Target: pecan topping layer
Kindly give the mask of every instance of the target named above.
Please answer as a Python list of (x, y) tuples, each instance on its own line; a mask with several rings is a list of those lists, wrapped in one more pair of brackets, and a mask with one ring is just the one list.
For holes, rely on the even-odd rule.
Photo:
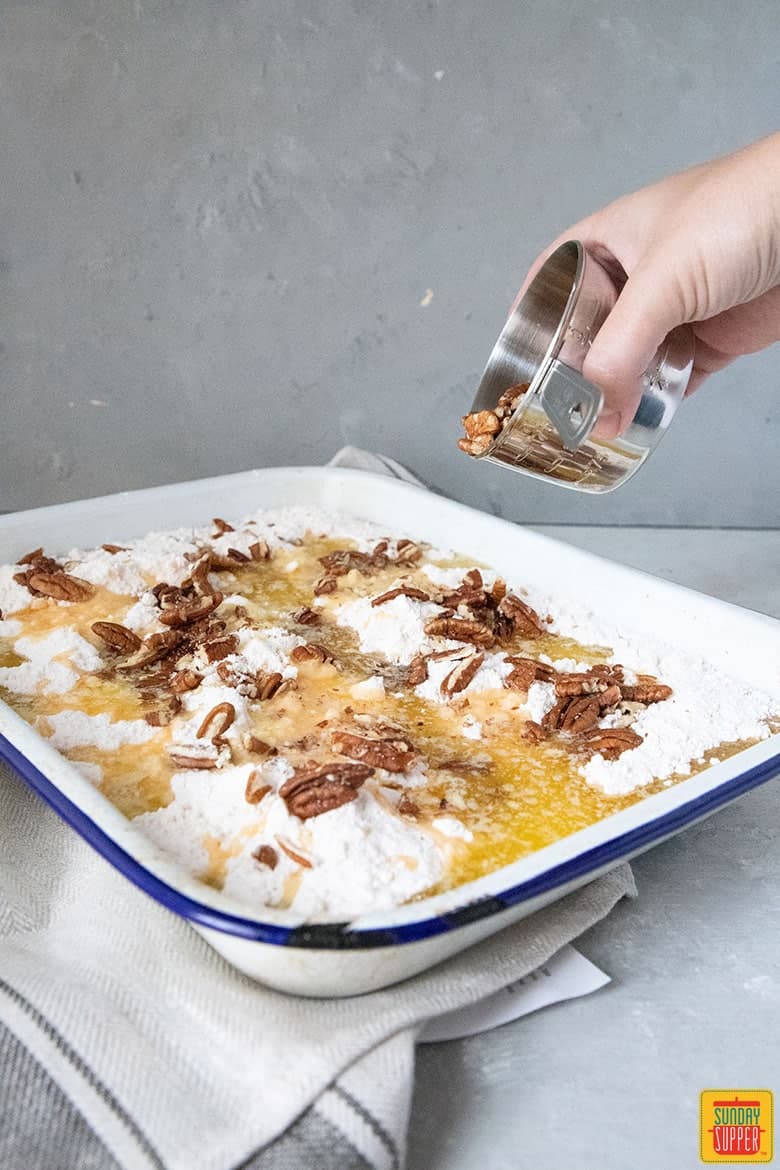
[(121, 624), (105, 621), (96, 621), (91, 627), (93, 633), (110, 648), (122, 654), (133, 654), (141, 647), (141, 640), (134, 632)]

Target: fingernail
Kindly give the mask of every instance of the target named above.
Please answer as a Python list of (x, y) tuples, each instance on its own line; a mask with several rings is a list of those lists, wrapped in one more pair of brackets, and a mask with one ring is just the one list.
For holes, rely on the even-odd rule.
[(599, 416), (593, 430), (592, 434), (596, 437), (605, 440), (610, 440), (615, 438), (621, 431), (622, 414), (618, 411), (607, 411)]

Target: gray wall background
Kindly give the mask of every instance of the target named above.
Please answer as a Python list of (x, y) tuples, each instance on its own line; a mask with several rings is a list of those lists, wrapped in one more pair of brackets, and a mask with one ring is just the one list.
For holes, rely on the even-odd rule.
[(604, 500), (587, 499), (468, 461), (455, 450), (460, 418), (516, 289), (535, 254), (562, 227), (625, 190), (768, 132), (780, 123), (780, 31), (777, 0), (755, 0), (745, 9), (729, 0), (596, 0), (592, 3), (437, 0), (411, 4), (342, 0), (168, 1), (1, 0), (0, 24), (0, 511), (267, 464), (322, 462), (343, 442), (380, 447), (456, 498), (522, 521), (772, 526), (778, 522), (780, 417), (778, 350), (741, 361), (685, 405), (669, 435), (635, 482)]

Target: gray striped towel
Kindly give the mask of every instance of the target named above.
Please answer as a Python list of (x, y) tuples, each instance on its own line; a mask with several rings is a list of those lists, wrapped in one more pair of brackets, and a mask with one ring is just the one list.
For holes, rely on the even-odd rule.
[[(233, 969), (181, 920), (138, 891), (71, 831), (10, 772), (0, 767), (0, 1167), (4, 1170), (392, 1170), (403, 1168), (417, 1034), (428, 1019), (479, 1000), (527, 974), (603, 916), (634, 887), (630, 869), (624, 865), (545, 910), (401, 986), (348, 1000), (317, 1001), (283, 995), (259, 986)], [(378, 469), (371, 454), (352, 450), (336, 461)], [(381, 460), (383, 473), (410, 475), (391, 461)]]

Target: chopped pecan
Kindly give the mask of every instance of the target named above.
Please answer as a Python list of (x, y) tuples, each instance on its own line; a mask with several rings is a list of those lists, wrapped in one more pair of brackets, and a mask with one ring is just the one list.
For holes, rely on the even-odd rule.
[(531, 383), (525, 382), (514, 384), (503, 391), (496, 404), (495, 413), (502, 419), (513, 410), (519, 398), (526, 393)]
[(321, 615), (309, 607), (302, 607), (295, 610), (291, 615), (293, 621), (299, 624), (310, 626), (316, 626), (321, 624)]
[(579, 747), (589, 755), (600, 754), (607, 760), (615, 760), (624, 752), (638, 747), (643, 741), (642, 737), (630, 728), (600, 728), (596, 727), (587, 731), (579, 737)]
[(484, 410), (464, 415), (462, 421), (466, 436), (458, 441), (459, 448), (469, 455), (480, 456), (486, 453), (501, 429), (501, 421), (495, 411)]
[(543, 627), (538, 615), (529, 605), (514, 594), (508, 593), (501, 601), (498, 606), (498, 612), (507, 618), (512, 624), (516, 632), (522, 637), (530, 639), (537, 638), (544, 632)]
[(214, 706), (204, 718), (196, 733), (196, 738), (200, 739), (208, 737), (215, 746), (221, 746), (225, 744), (225, 733), (235, 721), (236, 713), (235, 708), (231, 702), (223, 702)]
[(420, 809), (417, 803), (409, 797), (408, 793), (403, 793), (397, 807), (398, 812), (402, 815), (414, 817), (419, 815)]
[(473, 654), (459, 662), (444, 678), (440, 686), (440, 693), (445, 697), (452, 697), (466, 689), (470, 684), (478, 672), (484, 661), (484, 653), (479, 652)]
[(257, 540), (249, 546), (250, 559), (254, 562), (260, 562), (270, 558), (270, 548), (265, 540)]
[(189, 625), (199, 621), (211, 614), (223, 602), (223, 595), (220, 591), (215, 592), (199, 597), (193, 601), (170, 605), (163, 608), (159, 616), (161, 623), (170, 627), (180, 627)]
[(532, 743), (537, 744), (543, 741), (547, 736), (545, 729), (538, 722), (531, 720), (526, 720), (522, 731), (523, 738)]
[(338, 587), (338, 582), (337, 577), (327, 572), (319, 578), (313, 587), (313, 591), (316, 596), (330, 594), (336, 591)]
[(275, 869), (279, 860), (277, 851), (270, 844), (262, 844), (252, 852), (252, 857), (260, 864), (271, 870)]
[(409, 539), (402, 539), (396, 542), (396, 555), (393, 559), (395, 564), (403, 566), (412, 566), (418, 563), (423, 554), (423, 547), (416, 542)]
[(56, 600), (72, 602), (82, 602), (93, 596), (96, 588), (89, 582), (68, 574), (62, 570), (51, 572), (37, 571), (28, 572), (26, 584), (29, 590), (36, 595), (48, 597)]
[(295, 770), (294, 775), (281, 786), (279, 794), (284, 800), (291, 815), (306, 819), (317, 816), (355, 800), (357, 796), (357, 790), (374, 771), (372, 767), (356, 762), (341, 761), (323, 765), (309, 764)]
[(280, 672), (268, 672), (258, 671), (255, 675), (255, 680), (257, 687), (257, 698), (263, 701), (271, 699), (280, 692), (285, 682), (291, 680), (285, 680)]
[(31, 565), (44, 559), (43, 547), (40, 547), (25, 554), (17, 559), (16, 564), (19, 565)]
[(425, 657), (421, 654), (417, 654), (405, 668), (405, 682), (407, 686), (414, 687), (426, 681), (428, 674), (428, 667)]
[(400, 596), (405, 596), (411, 599), (423, 602), (430, 601), (430, 595), (418, 588), (408, 585), (401, 585), (390, 590), (372, 599), (371, 603), (372, 607), (377, 607), (386, 603)]
[(103, 621), (96, 621), (91, 627), (93, 633), (112, 649), (123, 654), (133, 654), (141, 647), (141, 639), (133, 631), (118, 623)]
[(144, 719), (149, 725), (157, 727), (168, 726), (181, 708), (181, 702), (178, 696), (173, 695), (168, 698), (167, 703), (163, 706), (151, 711), (144, 713)]
[(168, 657), (180, 646), (182, 638), (180, 631), (174, 630), (169, 630), (149, 635), (143, 640), (138, 651), (125, 662), (115, 668), (121, 672), (131, 671), (151, 665)]
[(664, 701), (672, 697), (673, 692), (672, 687), (653, 681), (639, 681), (633, 685), (621, 684), (620, 689), (622, 698), (627, 701), (648, 704)]
[(404, 772), (414, 764), (418, 755), (408, 740), (394, 736), (374, 738), (338, 731), (333, 734), (331, 742), (335, 751), (351, 759), (392, 772)]
[(253, 734), (249, 733), (244, 737), (244, 746), (249, 753), (262, 756), (274, 756), (278, 754), (278, 749), (272, 746), (265, 741)]
[(101, 545), (102, 549), (111, 555), (115, 555), (123, 551), (127, 551), (127, 546), (121, 546), (109, 543), (105, 543)]
[(208, 661), (213, 662), (220, 661), (229, 655), (236, 653), (238, 649), (239, 641), (236, 634), (229, 634), (222, 637), (215, 638), (203, 643), (202, 648)]
[(215, 539), (228, 532), (234, 532), (235, 528), (223, 519), (219, 517), (215, 517), (212, 521), (215, 527), (215, 532), (212, 538)]
[(276, 834), (275, 839), (279, 847), (288, 857), (299, 865), (305, 868), (313, 868), (313, 863), (311, 859), (299, 851), (287, 842), (281, 836)]
[(197, 672), (191, 669), (184, 669), (178, 671), (171, 675), (170, 680), (171, 689), (178, 694), (196, 689), (202, 678)]
[(209, 747), (199, 748), (194, 745), (173, 745), (169, 746), (167, 750), (170, 759), (178, 767), (190, 770), (191, 769), (203, 770), (216, 768), (219, 763), (219, 754)]
[(293, 648), (290, 655), (292, 661), (298, 663), (306, 661), (333, 662), (333, 656), (327, 648), (319, 643), (303, 643)]
[(251, 804), (259, 804), (267, 794), (272, 791), (272, 785), (267, 784), (258, 769), (253, 769), (250, 773), (247, 780), (245, 790), (245, 800)]
[(471, 644), (487, 647), (491, 646), (495, 640), (493, 631), (479, 621), (442, 615), (431, 619), (424, 625), (425, 633)]

